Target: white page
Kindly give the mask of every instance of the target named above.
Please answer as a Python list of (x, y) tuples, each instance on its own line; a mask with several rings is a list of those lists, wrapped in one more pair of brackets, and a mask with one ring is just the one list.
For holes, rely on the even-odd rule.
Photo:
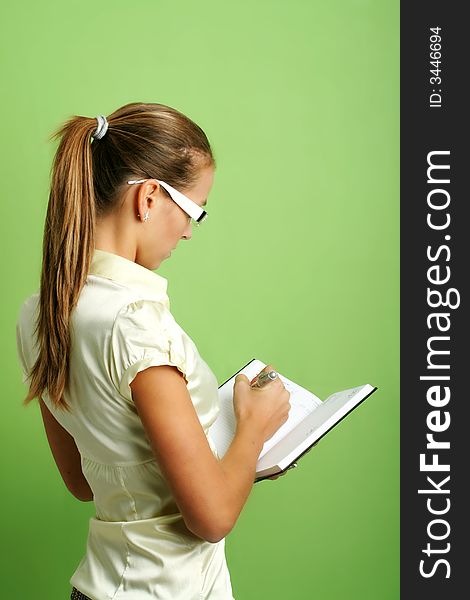
[(302, 422), (296, 430), (291, 432), (280, 444), (264, 457), (259, 459), (257, 466), (257, 473), (277, 465), (282, 469), (298, 457), (302, 452), (333, 427), (347, 414), (365, 398), (377, 388), (367, 384), (334, 393), (330, 396)]

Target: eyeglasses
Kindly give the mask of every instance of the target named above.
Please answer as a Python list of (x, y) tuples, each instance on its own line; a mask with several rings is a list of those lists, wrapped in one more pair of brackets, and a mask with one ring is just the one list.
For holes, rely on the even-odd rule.
[[(199, 205), (177, 190), (165, 182), (160, 180), (156, 180), (169, 194), (172, 199), (194, 222), (197, 227), (198, 225), (208, 217), (207, 212)], [(126, 182), (129, 184), (138, 184), (148, 180), (149, 179), (141, 179), (139, 180), (132, 180)]]

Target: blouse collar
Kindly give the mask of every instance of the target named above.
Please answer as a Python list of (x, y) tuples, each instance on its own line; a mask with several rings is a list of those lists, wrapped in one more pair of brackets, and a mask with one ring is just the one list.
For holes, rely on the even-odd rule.
[(145, 294), (150, 293), (158, 299), (168, 301), (167, 291), (168, 283), (167, 279), (149, 269), (119, 255), (95, 248), (89, 270), (89, 274), (103, 277), (124, 285), (135, 288)]

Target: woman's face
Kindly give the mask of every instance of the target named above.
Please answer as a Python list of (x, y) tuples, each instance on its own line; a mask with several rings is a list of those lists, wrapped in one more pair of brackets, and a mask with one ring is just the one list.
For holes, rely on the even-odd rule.
[[(182, 239), (189, 240), (192, 236), (192, 220), (178, 204), (172, 200), (168, 192), (159, 184), (151, 198), (145, 198), (143, 215), (148, 210), (148, 220), (139, 222), (137, 259), (139, 263), (153, 270), (157, 269), (163, 261), (170, 257), (171, 253)], [(214, 166), (202, 168), (198, 179), (191, 189), (185, 190), (178, 190), (200, 206), (205, 205), (213, 183), (214, 173)], [(154, 179), (149, 181), (157, 183)]]

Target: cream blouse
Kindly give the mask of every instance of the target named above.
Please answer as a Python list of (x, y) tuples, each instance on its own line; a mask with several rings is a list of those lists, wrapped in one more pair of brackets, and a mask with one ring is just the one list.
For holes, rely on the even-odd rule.
[[(193, 341), (176, 322), (170, 311), (166, 279), (156, 273), (118, 255), (96, 249), (87, 280), (71, 318), (71, 347), (68, 388), (64, 395), (72, 410), (71, 414), (55, 408), (45, 392), (43, 400), (58, 421), (74, 438), (81, 455), (82, 470), (94, 494), (95, 516), (90, 518), (86, 551), (69, 582), (93, 600), (150, 600), (233, 600), (232, 586), (225, 556), (225, 538), (216, 543), (205, 542), (188, 531), (174, 498), (156, 460), (133, 401), (129, 385), (138, 372), (155, 365), (175, 365), (185, 376), (189, 393), (214, 455), (219, 456), (207, 431), (219, 412), (217, 379), (198, 351)], [(17, 323), (17, 345), (25, 382), (36, 357), (33, 335), (39, 296), (38, 291), (23, 302)]]

